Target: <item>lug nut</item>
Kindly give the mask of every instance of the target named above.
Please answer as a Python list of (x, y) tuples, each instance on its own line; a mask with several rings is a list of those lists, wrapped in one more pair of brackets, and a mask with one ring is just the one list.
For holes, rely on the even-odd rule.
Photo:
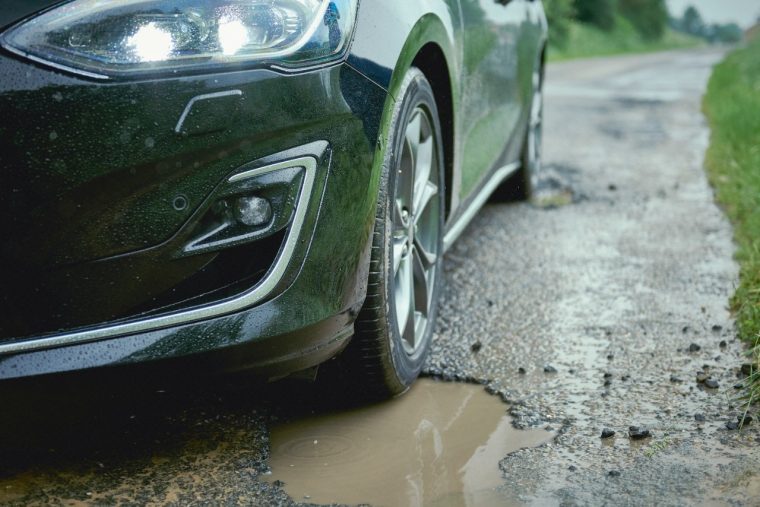
[(256, 226), (261, 226), (268, 223), (272, 217), (272, 207), (268, 200), (260, 197), (251, 196), (253, 197), (241, 197), (236, 199), (234, 207), (234, 215), (237, 221), (242, 225), (251, 227)]

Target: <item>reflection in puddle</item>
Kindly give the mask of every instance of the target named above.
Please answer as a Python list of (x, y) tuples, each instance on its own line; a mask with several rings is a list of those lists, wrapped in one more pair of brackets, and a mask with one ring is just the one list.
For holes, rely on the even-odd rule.
[(536, 446), (551, 439), (553, 434), (543, 430), (522, 431), (514, 429), (501, 401), (489, 395), (479, 386), (421, 379), (406, 396), (385, 403), (340, 413), (315, 416), (274, 427), (271, 432), (271, 480), (281, 480), (291, 498), (317, 503), (339, 503), (395, 506), (410, 505), (506, 505), (509, 501), (499, 497), (494, 488), (504, 483), (497, 463), (509, 453), (521, 448)]

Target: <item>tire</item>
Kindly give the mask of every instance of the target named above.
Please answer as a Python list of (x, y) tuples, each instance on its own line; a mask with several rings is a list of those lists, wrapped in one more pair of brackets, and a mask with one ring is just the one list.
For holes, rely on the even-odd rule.
[(444, 166), (441, 129), (433, 91), (428, 81), (420, 70), (413, 68), (405, 76), (392, 117), (378, 194), (367, 296), (355, 324), (355, 334), (341, 361), (361, 399), (387, 398), (405, 392), (419, 375), (429, 350), (435, 323), (442, 278), (444, 210)]
[(533, 91), (530, 114), (526, 131), (523, 142), (520, 160), (520, 168), (497, 188), (493, 195), (493, 200), (502, 201), (526, 200), (533, 197), (539, 181), (542, 168), (541, 153), (542, 146), (543, 120), (543, 68), (537, 68), (533, 74)]

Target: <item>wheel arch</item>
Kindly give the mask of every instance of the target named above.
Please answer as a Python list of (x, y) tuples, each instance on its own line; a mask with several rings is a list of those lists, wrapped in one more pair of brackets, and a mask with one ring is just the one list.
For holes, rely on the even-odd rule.
[(413, 61), (412, 66), (420, 69), (430, 83), (435, 96), (442, 133), (444, 157), (445, 189), (445, 217), (447, 219), (452, 208), (452, 187), (453, 189), (455, 130), (453, 96), (450, 70), (442, 50), (435, 42), (431, 42), (422, 47)]
[(457, 117), (456, 112), (459, 99), (459, 88), (457, 66), (458, 60), (455, 55), (455, 29), (452, 19), (444, 19), (435, 13), (427, 13), (421, 17), (410, 31), (400, 52), (388, 85), (389, 96), (384, 107), (382, 118), (382, 140), (388, 140), (386, 127), (390, 122), (395, 102), (400, 99), (398, 93), (405, 76), (411, 67), (419, 68), (430, 83), (435, 95), (443, 139), (445, 178), (445, 219), (449, 216), (453, 208), (457, 148)]

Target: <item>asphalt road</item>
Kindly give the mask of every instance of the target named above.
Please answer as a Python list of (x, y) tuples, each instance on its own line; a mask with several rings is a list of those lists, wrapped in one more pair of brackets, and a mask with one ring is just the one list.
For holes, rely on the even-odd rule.
[[(760, 425), (757, 421), (740, 431), (725, 428), (740, 412), (736, 388), (744, 347), (734, 339), (734, 324), (726, 307), (737, 278), (729, 223), (715, 205), (701, 165), (709, 134), (700, 110), (700, 99), (712, 66), (723, 56), (719, 50), (700, 50), (551, 64), (547, 78), (544, 191), (537, 203), (488, 203), (446, 257), (447, 284), (427, 375), (482, 384), (508, 402), (514, 425), (557, 434), (549, 442), (510, 453), (500, 461), (504, 483), (490, 499), (500, 504), (575, 505), (755, 505), (760, 502)], [(283, 383), (261, 387), (242, 377), (208, 380), (188, 371), (154, 376), (133, 369), (2, 386), (0, 428), (0, 504), (138, 503), (288, 505), (293, 503), (279, 483), (268, 483), (269, 429), (280, 422), (335, 408), (336, 387)], [(651, 436), (637, 441), (628, 437), (629, 426), (647, 427)], [(718, 383), (714, 389), (697, 380), (699, 372)], [(617, 432), (613, 438), (600, 439), (603, 427)]]
[[(725, 429), (739, 415), (735, 386), (744, 348), (734, 338), (734, 325), (726, 306), (737, 280), (730, 226), (716, 204), (702, 168), (710, 133), (701, 112), (701, 100), (712, 66), (722, 58), (721, 50), (699, 50), (564, 63), (550, 66), (547, 79), (545, 155), (548, 186), (563, 198), (544, 201), (565, 206), (493, 205), (486, 207), (447, 257), (448, 287), (429, 371), (446, 376), (484, 380), (511, 405), (518, 426), (552, 426), (561, 433), (552, 444), (515, 453), (502, 460), (505, 497), (544, 503), (610, 505), (759, 504), (760, 500), (760, 440), (757, 423), (739, 432)], [(647, 426), (652, 438), (635, 441), (628, 438), (629, 426)], [(697, 374), (703, 371), (720, 385), (712, 389), (697, 381)], [(604, 427), (618, 432), (609, 440), (599, 438)], [(470, 344), (480, 340), (482, 349), (473, 355)], [(558, 372), (545, 373), (545, 364)]]

